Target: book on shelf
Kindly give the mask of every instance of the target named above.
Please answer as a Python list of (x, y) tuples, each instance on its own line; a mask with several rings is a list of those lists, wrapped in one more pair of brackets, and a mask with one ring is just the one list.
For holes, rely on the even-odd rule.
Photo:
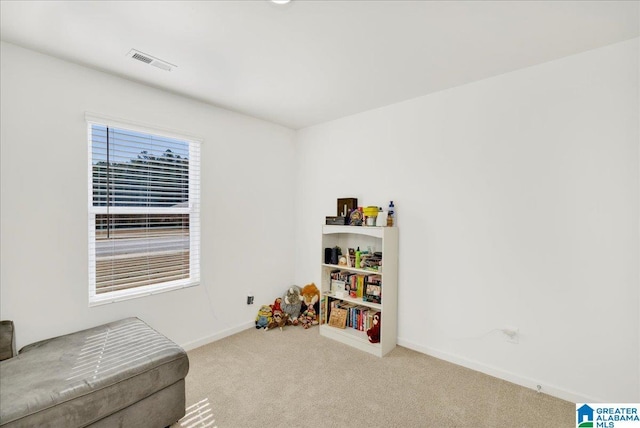
[(381, 304), (382, 298), (382, 276), (378, 274), (361, 274), (337, 270), (333, 270), (330, 275), (330, 291), (336, 298), (343, 298), (347, 296), (353, 299), (360, 299), (365, 302)]
[(320, 301), (320, 305), (322, 317), (321, 315), (320, 319), (320, 323), (321, 325), (326, 323), (327, 319), (328, 307), (328, 299), (326, 295), (322, 294), (321, 293)]
[(364, 301), (381, 304), (382, 295), (382, 277), (379, 275), (367, 275), (365, 283), (365, 290), (363, 298)]
[(344, 303), (340, 306), (346, 311), (346, 317), (345, 324), (346, 322), (346, 327), (351, 327), (353, 314), (352, 313), (352, 308), (355, 307), (355, 304), (346, 302), (342, 302)]
[(362, 298), (364, 293), (364, 275), (358, 274), (354, 274), (349, 277), (348, 289), (350, 298)]
[(357, 297), (357, 279), (358, 275), (353, 275), (350, 277), (349, 286), (349, 295), (352, 299)]
[(344, 308), (334, 307), (331, 312), (328, 324), (333, 327), (342, 328), (346, 327), (347, 312)]
[(334, 280), (338, 280), (347, 282), (351, 279), (349, 278), (355, 274), (353, 273), (348, 271), (336, 270), (332, 270), (330, 273), (330, 279)]
[(373, 325), (373, 316), (380, 311), (364, 306), (344, 302), (337, 305), (334, 309), (338, 309), (346, 312), (345, 317), (345, 327), (365, 332)]
[(332, 296), (327, 296), (327, 299), (324, 307), (323, 307), (326, 320), (327, 324), (332, 312), (334, 308), (339, 308), (342, 302), (340, 299)]
[(354, 306), (351, 310), (351, 314), (349, 321), (350, 321), (349, 326), (354, 329), (358, 330), (362, 330), (361, 325), (361, 319), (363, 310), (366, 310), (366, 308), (362, 306)]
[(357, 278), (357, 284), (356, 297), (358, 298), (362, 298), (364, 293), (365, 281), (365, 277), (362, 275), (358, 275)]

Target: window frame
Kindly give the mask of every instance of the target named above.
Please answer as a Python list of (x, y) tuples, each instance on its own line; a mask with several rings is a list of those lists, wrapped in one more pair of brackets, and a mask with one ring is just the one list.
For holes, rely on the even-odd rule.
[[(85, 119), (87, 128), (88, 166), (87, 182), (88, 186), (88, 269), (89, 283), (88, 290), (90, 307), (196, 286), (200, 284), (200, 250), (201, 246), (200, 231), (200, 184), (201, 180), (200, 153), (202, 139), (185, 133), (168, 129), (85, 112)], [(92, 125), (98, 125), (110, 128), (115, 128), (180, 140), (189, 143), (189, 202), (187, 207), (109, 207), (112, 214), (189, 214), (189, 246), (190, 250), (189, 267), (189, 278), (135, 287), (129, 289), (110, 291), (98, 294), (96, 288), (96, 258), (95, 253), (96, 233), (95, 229), (96, 215), (107, 213), (107, 206), (94, 206), (93, 183), (93, 164)]]

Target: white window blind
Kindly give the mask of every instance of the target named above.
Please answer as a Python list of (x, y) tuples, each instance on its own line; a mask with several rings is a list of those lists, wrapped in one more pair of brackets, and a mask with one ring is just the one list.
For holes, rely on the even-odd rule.
[(90, 303), (104, 303), (186, 286), (198, 283), (200, 272), (200, 225), (199, 214), (200, 148), (198, 142), (167, 137), (150, 133), (115, 127), (105, 124), (89, 122), (90, 170), (89, 243)]

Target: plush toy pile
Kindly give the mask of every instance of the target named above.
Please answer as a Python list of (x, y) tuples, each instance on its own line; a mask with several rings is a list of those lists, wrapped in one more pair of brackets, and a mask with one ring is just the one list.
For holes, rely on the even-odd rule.
[(302, 325), (305, 330), (318, 323), (320, 292), (314, 283), (310, 283), (302, 288), (294, 285), (287, 289), (284, 295), (275, 299), (273, 304), (269, 305), (262, 305), (259, 310), (256, 318), (255, 323), (257, 329), (264, 328), (268, 330), (279, 328), (281, 331), (285, 325)]

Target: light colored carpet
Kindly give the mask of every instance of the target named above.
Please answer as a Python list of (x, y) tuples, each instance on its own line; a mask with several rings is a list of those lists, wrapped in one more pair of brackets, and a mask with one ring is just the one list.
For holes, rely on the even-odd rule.
[(250, 329), (189, 352), (190, 370), (186, 380), (187, 415), (174, 428), (199, 428), (210, 427), (227, 428), (275, 426), (294, 427), (439, 427), (464, 428), (575, 427), (575, 405), (553, 397), (398, 346), (384, 358), (378, 358), (319, 335), (318, 326), (308, 330), (290, 326), (283, 331)]

